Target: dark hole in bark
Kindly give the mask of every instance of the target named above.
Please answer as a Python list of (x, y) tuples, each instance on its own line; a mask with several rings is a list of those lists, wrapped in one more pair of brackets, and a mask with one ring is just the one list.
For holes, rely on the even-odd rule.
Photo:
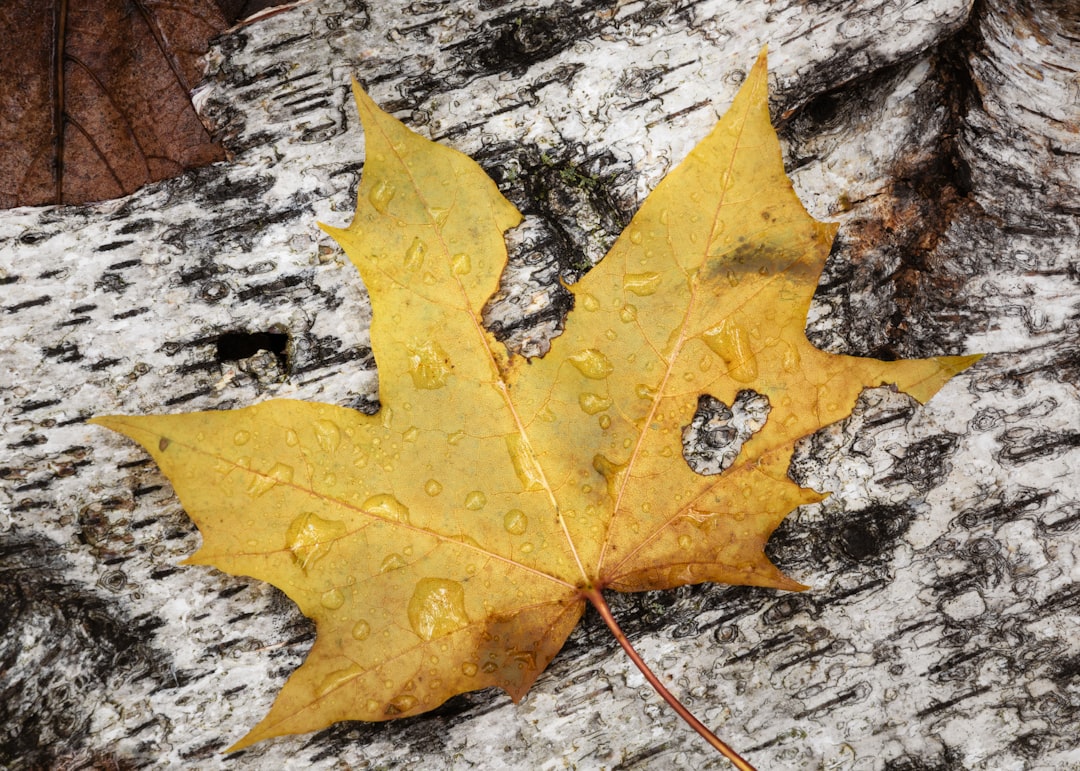
[(218, 362), (240, 361), (256, 354), (259, 350), (264, 350), (274, 354), (278, 361), (283, 371), (288, 371), (288, 335), (284, 333), (264, 332), (228, 332), (221, 335), (217, 340), (217, 349), (216, 358)]

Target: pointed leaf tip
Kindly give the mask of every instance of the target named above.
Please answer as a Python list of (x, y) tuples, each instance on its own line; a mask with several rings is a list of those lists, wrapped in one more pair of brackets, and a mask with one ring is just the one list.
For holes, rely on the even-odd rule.
[(936, 363), (938, 370), (929, 373), (922, 381), (910, 385), (906, 385), (901, 389), (924, 405), (930, 399), (952, 378), (977, 363), (985, 354), (979, 354), (952, 356), (940, 356), (926, 361)]
[(88, 424), (102, 427), (133, 439), (130, 434), (131, 428), (130, 420), (132, 416), (114, 414), (95, 416), (86, 421)]
[(316, 222), (317, 226), (324, 232), (336, 241), (340, 243), (340, 237), (348, 232), (348, 229), (331, 225), (321, 222)]
[(241, 751), (263, 739), (268, 737), (257, 735), (253, 729), (247, 733), (240, 739), (222, 751), (222, 755), (227, 755)]
[(354, 76), (351, 80), (351, 90), (362, 116), (365, 111), (380, 110), (374, 101)]

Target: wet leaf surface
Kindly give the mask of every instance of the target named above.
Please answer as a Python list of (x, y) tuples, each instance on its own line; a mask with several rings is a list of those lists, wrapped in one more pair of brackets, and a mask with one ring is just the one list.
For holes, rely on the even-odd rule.
[[(768, 111), (764, 54), (721, 122), (652, 193), (601, 263), (571, 288), (575, 301), (564, 331), (541, 360), (515, 357), (481, 325), (481, 313), (507, 261), (503, 236), (521, 217), (473, 161), (413, 133), (355, 89), (365, 132), (366, 157), (355, 217), (348, 229), (327, 228), (357, 266), (373, 300), (372, 345), (379, 370), (381, 411), (373, 416), (330, 405), (278, 400), (235, 411), (96, 419), (146, 446), (170, 480), (205, 541), (189, 561), (268, 581), (284, 590), (318, 626), (318, 640), (265, 719), (232, 749), (277, 735), (315, 730), (342, 719), (383, 720), (430, 711), (454, 694), (496, 685), (520, 700), (562, 645), (591, 596), (601, 590), (642, 591), (710, 581), (787, 589), (802, 588), (773, 565), (763, 551), (770, 534), (794, 507), (823, 497), (790, 481), (787, 469), (796, 440), (846, 416), (863, 388), (891, 382), (923, 402), (978, 356), (888, 362), (821, 352), (805, 340), (804, 320), (836, 228), (808, 216), (787, 179)], [(696, 430), (735, 452), (699, 474), (689, 463), (683, 437)]]

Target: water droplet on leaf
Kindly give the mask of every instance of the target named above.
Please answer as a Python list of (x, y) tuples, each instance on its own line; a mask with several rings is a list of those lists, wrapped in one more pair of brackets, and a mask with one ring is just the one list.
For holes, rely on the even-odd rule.
[(517, 509), (513, 509), (504, 514), (504, 527), (507, 532), (513, 535), (521, 535), (526, 532), (528, 525), (528, 520), (526, 515), (521, 511)]
[(436, 342), (427, 342), (409, 348), (409, 367), (415, 388), (433, 390), (444, 387), (451, 372), (451, 368), (448, 355)]
[(417, 706), (418, 701), (415, 696), (407, 695), (400, 695), (391, 700), (385, 710), (385, 714), (389, 716), (403, 714)]
[(409, 523), (409, 509), (391, 494), (381, 493), (369, 497), (363, 504), (361, 508), (367, 513), (395, 522)]
[(354, 666), (332, 672), (327, 675), (317, 687), (316, 692), (319, 697), (322, 697), (334, 690), (345, 685), (352, 680), (363, 674), (363, 669), (358, 664)]
[(638, 398), (646, 400), (653, 400), (657, 393), (657, 389), (645, 384), (637, 384), (635, 387), (635, 394)]
[(516, 433), (507, 435), (505, 439), (508, 452), (516, 475), (525, 491), (533, 491), (543, 489), (543, 475), (536, 458), (527, 442), (521, 434)]
[(451, 261), (452, 272), (459, 275), (464, 275), (470, 273), (471, 269), (471, 257), (466, 253), (457, 253), (452, 256)]
[(395, 552), (385, 557), (380, 566), (380, 573), (385, 573), (405, 567), (406, 563), (403, 557)]
[(618, 464), (612, 461), (603, 455), (598, 454), (593, 457), (593, 468), (603, 476), (607, 484), (607, 488), (609, 493), (613, 498), (617, 497), (617, 493), (627, 468), (627, 464)]
[(481, 551), (483, 549), (476, 540), (467, 535), (459, 535), (454, 537), (454, 540), (460, 543)]
[(432, 207), (427, 210), (428, 212), (438, 227), (444, 226), (450, 214), (450, 209), (445, 207)]
[(344, 522), (325, 519), (311, 512), (305, 512), (296, 517), (291, 523), (286, 534), (286, 546), (292, 553), (294, 559), (305, 572), (318, 560), (327, 554), (334, 542), (346, 534), (347, 528)]
[(626, 290), (640, 296), (648, 296), (654, 294), (657, 290), (661, 282), (661, 275), (655, 271), (625, 274), (623, 285)]
[(294, 471), (291, 466), (279, 462), (274, 464), (265, 475), (254, 475), (247, 486), (247, 493), (255, 498), (261, 496), (280, 483), (287, 484), (291, 483)]
[(465, 607), (465, 591), (463, 585), (453, 580), (438, 578), (422, 578), (417, 584), (408, 605), (407, 612), (410, 624), (417, 635), (427, 641), (450, 634), (468, 625), (469, 621)]
[(781, 365), (784, 371), (788, 373), (794, 373), (800, 370), (801, 365), (801, 361), (799, 353), (796, 347), (785, 341), (783, 344), (785, 347)]
[(726, 320), (701, 334), (703, 339), (711, 350), (722, 358), (728, 366), (728, 373), (732, 378), (741, 382), (749, 382), (757, 378), (758, 370), (756, 356), (751, 346), (751, 338), (749, 332), (741, 326)]
[(589, 348), (569, 357), (569, 361), (584, 375), (591, 379), (604, 379), (614, 371), (614, 367), (606, 355), (594, 348)]
[(477, 665), (471, 662), (467, 662), (461, 665), (461, 670), (464, 675), (468, 677), (472, 677), (476, 675), (478, 671)]
[(371, 630), (369, 623), (366, 621), (361, 619), (354, 624), (351, 631), (351, 634), (353, 638), (359, 641), (365, 640), (369, 637)]
[(444, 487), (435, 479), (429, 479), (424, 486), (425, 491), (429, 496), (434, 497), (440, 494)]
[(579, 405), (582, 410), (589, 415), (593, 415), (606, 410), (612, 405), (612, 399), (598, 394), (585, 392), (579, 395)]
[(405, 256), (405, 267), (410, 270), (417, 270), (422, 266), (427, 249), (425, 242), (418, 237), (414, 237), (413, 241), (407, 250)]
[(241, 446), (247, 443), (250, 439), (250, 434), (248, 431), (240, 430), (235, 433), (233, 439), (234, 443), (238, 446)]
[(620, 310), (620, 318), (623, 322), (628, 323), (633, 322), (637, 317), (637, 307), (631, 304), (627, 304)]
[(383, 179), (370, 190), (368, 197), (371, 204), (380, 214), (387, 215), (388, 206), (396, 192), (393, 184)]
[(485, 494), (480, 491), (470, 491), (465, 498), (465, 508), (472, 511), (477, 511), (483, 508), (486, 504), (487, 500)]
[(339, 427), (331, 421), (327, 420), (318, 420), (313, 423), (313, 428), (317, 443), (324, 452), (331, 453), (335, 452), (340, 444), (341, 436)]
[(320, 599), (321, 604), (328, 609), (332, 610), (336, 610), (344, 605), (345, 599), (344, 594), (338, 588), (333, 588), (323, 593)]

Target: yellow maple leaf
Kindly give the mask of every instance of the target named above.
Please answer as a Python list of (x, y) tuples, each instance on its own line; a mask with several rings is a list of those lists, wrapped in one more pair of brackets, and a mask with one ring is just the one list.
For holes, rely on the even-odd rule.
[[(823, 496), (792, 483), (786, 472), (796, 440), (847, 415), (862, 388), (891, 382), (923, 402), (978, 356), (889, 362), (823, 353), (803, 334), (806, 314), (836, 228), (807, 215), (784, 173), (779, 144), (768, 117), (764, 51), (722, 121), (652, 193), (602, 262), (571, 288), (576, 301), (563, 333), (538, 362), (515, 358), (482, 326), (481, 313), (506, 262), (503, 234), (521, 218), (474, 161), (410, 131), (354, 88), (365, 131), (366, 159), (355, 217), (348, 229), (326, 228), (355, 263), (371, 296), (382, 411), (374, 417), (331, 405), (277, 400), (237, 411), (95, 419), (143, 444), (165, 473), (203, 536), (203, 546), (187, 561), (265, 580), (281, 588), (317, 625), (318, 637), (304, 664), (290, 677), (267, 716), (231, 749), (274, 736), (315, 730), (344, 719), (381, 720), (425, 712), (458, 693), (495, 685), (520, 700), (592, 602), (612, 625), (601, 590), (641, 591), (709, 581), (800, 590), (764, 556), (765, 541), (789, 510)], [(697, 474), (683, 458), (683, 435), (705, 393), (729, 405), (748, 388), (768, 400), (769, 416), (723, 474)]]

